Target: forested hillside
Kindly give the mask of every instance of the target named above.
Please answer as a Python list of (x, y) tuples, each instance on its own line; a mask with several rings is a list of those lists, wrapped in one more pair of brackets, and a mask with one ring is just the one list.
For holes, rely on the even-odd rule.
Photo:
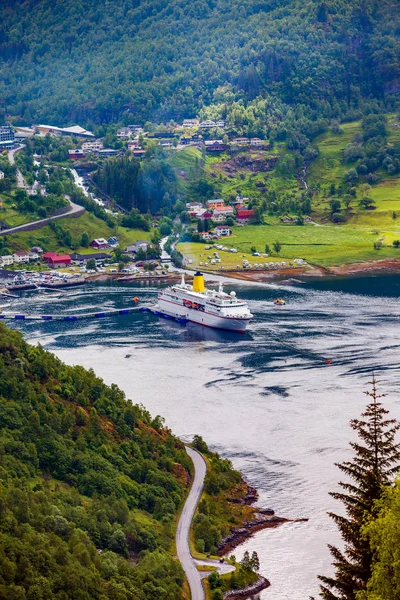
[(101, 600), (108, 598), (123, 600), (177, 600), (182, 598), (183, 572), (178, 562), (172, 558), (175, 520), (188, 484), (191, 464), (181, 443), (163, 428), (162, 418), (152, 419), (144, 408), (130, 403), (116, 386), (108, 387), (90, 371), (78, 367), (67, 367), (52, 354), (26, 344), (19, 333), (13, 332), (0, 324), (0, 598), (7, 600)]
[(161, 0), (93, 0), (66, 2), (59, 0), (16, 0), (2, 3), (0, 11), (0, 107), (26, 122), (52, 120), (61, 125), (76, 121), (87, 124), (123, 120), (127, 122), (176, 119), (193, 116), (202, 107), (219, 103), (226, 106), (241, 99), (246, 102), (262, 96), (266, 101), (264, 110), (278, 121), (287, 112), (287, 105), (304, 105), (316, 111), (313, 117), (338, 118), (346, 116), (366, 98), (375, 98), (388, 105), (400, 89), (399, 33), (400, 17), (397, 0)]

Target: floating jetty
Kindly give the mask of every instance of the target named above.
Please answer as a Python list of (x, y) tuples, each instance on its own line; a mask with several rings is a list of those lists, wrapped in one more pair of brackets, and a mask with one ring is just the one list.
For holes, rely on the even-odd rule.
[(174, 321), (182, 324), (186, 324), (189, 320), (185, 318), (179, 317), (174, 317), (170, 315), (164, 313), (152, 307), (140, 307), (138, 312), (148, 312), (155, 315), (155, 316), (159, 316), (165, 318), (165, 319)]
[(40, 321), (44, 322), (51, 321), (72, 321), (98, 319), (114, 316), (128, 315), (138, 311), (139, 312), (147, 312), (163, 318), (183, 324), (187, 323), (188, 319), (178, 317), (174, 317), (163, 313), (155, 308), (144, 306), (140, 307), (136, 306), (132, 307), (89, 313), (84, 313), (73, 315), (68, 314), (54, 315), (17, 314), (0, 313), (0, 320), (29, 321)]
[(85, 313), (73, 315), (52, 315), (14, 314), (0, 313), (0, 319), (3, 320), (37, 321), (73, 321), (89, 319), (98, 319), (110, 316), (129, 315), (139, 310), (138, 306), (120, 309), (113, 309), (105, 311), (90, 313)]

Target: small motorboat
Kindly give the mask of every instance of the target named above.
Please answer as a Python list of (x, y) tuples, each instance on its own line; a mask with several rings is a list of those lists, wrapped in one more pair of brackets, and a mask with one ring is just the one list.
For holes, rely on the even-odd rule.
[(273, 303), (274, 303), (275, 305), (282, 306), (286, 304), (285, 300), (281, 299), (282, 298), (279, 298), (275, 299)]

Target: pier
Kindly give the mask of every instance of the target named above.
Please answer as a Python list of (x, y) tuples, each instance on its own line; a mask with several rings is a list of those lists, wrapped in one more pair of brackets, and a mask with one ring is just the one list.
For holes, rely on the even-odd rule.
[(111, 309), (106, 311), (102, 311), (72, 315), (73, 314), (49, 315), (19, 314), (14, 314), (0, 313), (0, 319), (3, 320), (35, 321), (72, 321), (104, 318), (110, 316), (128, 315), (140, 310), (136, 305), (135, 307), (131, 307), (119, 309)]

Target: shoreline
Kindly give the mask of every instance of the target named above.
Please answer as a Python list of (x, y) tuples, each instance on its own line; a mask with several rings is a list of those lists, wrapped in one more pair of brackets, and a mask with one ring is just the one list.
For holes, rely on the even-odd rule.
[(288, 279), (296, 283), (306, 283), (298, 278), (303, 278), (307, 280), (320, 279), (349, 278), (366, 276), (371, 277), (379, 275), (393, 275), (400, 274), (400, 258), (382, 259), (374, 261), (358, 262), (327, 267), (320, 265), (308, 263), (307, 268), (300, 268), (302, 267), (279, 269), (272, 271), (249, 270), (241, 271), (229, 270), (231, 271), (205, 271), (204, 274), (217, 275), (222, 275), (228, 278), (244, 281), (258, 282), (258, 283), (279, 281)]
[(285, 523), (290, 523), (308, 522), (308, 518), (291, 519), (275, 515), (275, 511), (270, 508), (253, 507), (252, 505), (260, 498), (258, 492), (255, 488), (244, 482), (246, 486), (246, 494), (242, 500), (230, 499), (226, 499), (229, 502), (246, 506), (251, 506), (253, 511), (251, 520), (245, 521), (241, 527), (232, 529), (231, 533), (226, 537), (222, 539), (217, 549), (216, 556), (225, 556), (259, 531), (269, 528), (275, 528)]

